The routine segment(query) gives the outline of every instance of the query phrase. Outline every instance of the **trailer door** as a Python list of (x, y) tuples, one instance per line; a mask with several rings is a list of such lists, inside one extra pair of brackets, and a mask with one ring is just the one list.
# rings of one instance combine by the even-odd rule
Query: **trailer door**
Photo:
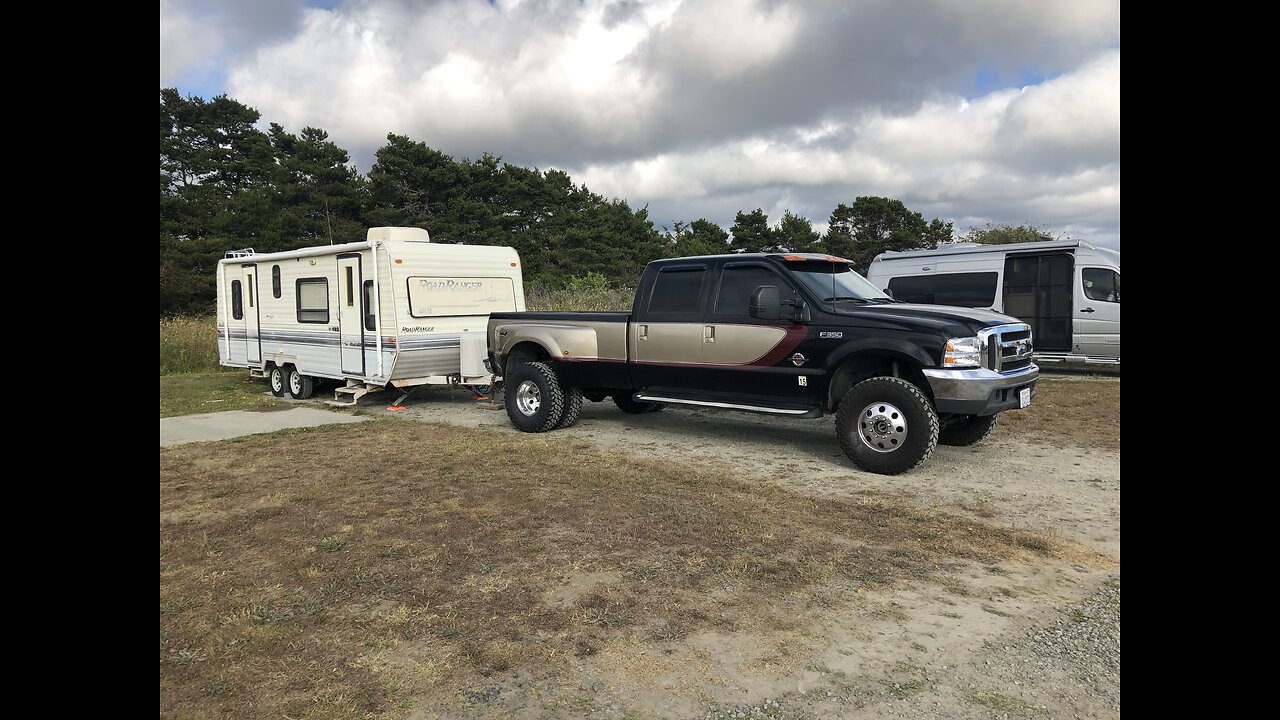
[(365, 374), (364, 351), (364, 297), (360, 254), (347, 254), (338, 256), (339, 290), (339, 311), (338, 316), (340, 329), (341, 367), (343, 375), (355, 375), (363, 378)]
[(245, 289), (242, 296), (246, 333), (246, 350), (249, 367), (260, 365), (262, 360), (259, 326), (259, 310), (260, 300), (256, 280), (256, 265), (244, 265), (242, 270)]

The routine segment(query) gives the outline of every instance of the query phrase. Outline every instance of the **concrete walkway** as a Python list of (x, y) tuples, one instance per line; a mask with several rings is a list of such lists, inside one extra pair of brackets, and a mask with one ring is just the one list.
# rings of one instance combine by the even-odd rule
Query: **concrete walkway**
[(371, 418), (342, 414), (314, 408), (296, 407), (288, 409), (257, 411), (230, 411), (166, 418), (160, 418), (160, 447), (193, 442), (214, 441), (293, 428), (309, 427), (330, 424), (363, 422)]

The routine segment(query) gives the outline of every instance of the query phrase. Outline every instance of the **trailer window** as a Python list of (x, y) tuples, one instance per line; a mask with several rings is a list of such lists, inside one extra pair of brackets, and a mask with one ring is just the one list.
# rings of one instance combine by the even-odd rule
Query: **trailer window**
[(231, 295), (232, 315), (233, 319), (240, 320), (244, 318), (243, 310), (242, 285), (240, 280), (233, 280), (231, 284)]
[(1082, 281), (1085, 294), (1088, 299), (1098, 301), (1120, 303), (1120, 276), (1112, 270), (1096, 268), (1084, 268), (1082, 272)]
[(376, 309), (374, 304), (373, 289), (373, 280), (368, 280), (363, 283), (363, 297), (364, 325), (366, 330), (371, 331), (376, 331)]
[(495, 312), (516, 311), (514, 280), (508, 277), (436, 277), (414, 276), (407, 278), (407, 291), (409, 302), (409, 313), (413, 318), (485, 315)]
[(353, 274), (353, 267), (349, 265), (345, 267), (345, 283), (346, 307), (354, 307), (354, 302), (355, 294)]
[(303, 278), (298, 280), (296, 284), (297, 319), (299, 323), (325, 323), (329, 321), (328, 287), (327, 278)]
[(254, 299), (254, 289), (256, 285), (254, 281), (254, 276), (251, 274), (247, 276), (248, 298), (248, 306), (251, 308), (255, 306)]
[(998, 276), (996, 272), (977, 273), (953, 273), (929, 275), (896, 277), (890, 280), (888, 287), (896, 300), (912, 303), (935, 304), (964, 307), (987, 308), (994, 306)]
[(282, 294), (281, 275), (281, 269), (279, 265), (274, 265), (272, 269), (272, 287), (273, 297), (277, 299), (281, 298)]

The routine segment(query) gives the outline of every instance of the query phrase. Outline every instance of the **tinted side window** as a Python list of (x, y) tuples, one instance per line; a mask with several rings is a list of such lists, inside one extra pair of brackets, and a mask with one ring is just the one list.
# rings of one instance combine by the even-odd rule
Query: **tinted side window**
[(298, 280), (296, 285), (297, 295), (297, 320), (301, 323), (327, 323), (329, 319), (328, 291), (326, 278), (304, 278)]
[(373, 280), (368, 280), (363, 282), (363, 300), (364, 326), (366, 330), (374, 332), (376, 323), (373, 293)]
[(1120, 303), (1120, 276), (1110, 269), (1087, 268), (1082, 270), (1082, 281), (1086, 297), (1091, 300)]
[(240, 280), (233, 280), (231, 284), (231, 292), (232, 318), (238, 320), (243, 319), (243, 308), (242, 285)]
[(658, 274), (647, 310), (652, 313), (683, 314), (695, 315), (700, 312), (699, 302), (702, 285), (706, 275), (705, 268), (663, 270)]
[(998, 275), (995, 271), (979, 273), (959, 273), (898, 277), (891, 279), (888, 286), (896, 300), (913, 303), (934, 304), (967, 307), (990, 307), (994, 304)]
[(272, 292), (274, 298), (278, 299), (282, 296), (281, 275), (281, 269), (279, 265), (274, 265), (272, 269)]
[(755, 288), (761, 285), (772, 285), (778, 288), (782, 295), (786, 297), (789, 289), (775, 272), (763, 267), (734, 267), (730, 266), (723, 271), (714, 306), (714, 313), (721, 315), (749, 315), (749, 307), (750, 297)]

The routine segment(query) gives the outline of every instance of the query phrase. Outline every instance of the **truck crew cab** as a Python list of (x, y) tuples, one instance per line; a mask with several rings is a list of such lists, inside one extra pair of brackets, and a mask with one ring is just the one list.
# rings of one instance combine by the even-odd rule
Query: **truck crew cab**
[(989, 436), (1000, 412), (1030, 405), (1038, 375), (1029, 325), (986, 310), (899, 303), (857, 274), (846, 259), (817, 254), (735, 254), (658, 260), (645, 267), (631, 312), (492, 312), (487, 334), (489, 369), (504, 380), (506, 410), (514, 426), (526, 432), (543, 432), (570, 426), (576, 421), (584, 398), (598, 402), (610, 397), (624, 413), (644, 413), (677, 404), (808, 418), (837, 413), (837, 437), (849, 458), (864, 470), (894, 475), (916, 468), (928, 458), (937, 444), (972, 445)]

